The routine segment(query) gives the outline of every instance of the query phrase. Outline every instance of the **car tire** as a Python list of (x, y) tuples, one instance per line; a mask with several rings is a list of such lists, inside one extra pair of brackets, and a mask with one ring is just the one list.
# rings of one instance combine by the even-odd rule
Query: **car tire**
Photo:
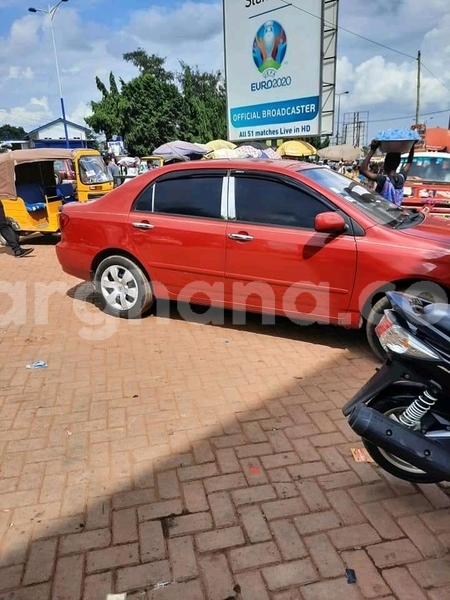
[[(386, 352), (382, 347), (376, 334), (375, 329), (384, 313), (384, 311), (390, 308), (390, 304), (386, 296), (382, 296), (374, 305), (371, 309), (366, 321), (366, 335), (369, 346), (375, 355), (383, 362), (386, 358)], [(417, 283), (405, 288), (401, 288), (395, 291), (402, 292), (407, 292), (408, 294), (417, 296), (427, 300), (432, 300), (436, 302), (448, 303), (448, 299), (444, 291), (434, 290), (431, 295), (429, 290), (424, 290), (423, 284)]]
[(139, 265), (130, 259), (119, 255), (114, 255), (106, 258), (96, 268), (93, 280), (96, 291), (101, 301), (103, 310), (109, 314), (120, 318), (131, 319), (138, 318), (148, 311), (154, 302), (154, 298), (150, 281)]

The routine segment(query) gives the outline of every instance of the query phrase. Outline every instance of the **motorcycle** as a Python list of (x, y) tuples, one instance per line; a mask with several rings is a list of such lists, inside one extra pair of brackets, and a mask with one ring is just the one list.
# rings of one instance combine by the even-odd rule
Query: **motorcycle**
[(423, 299), (396, 292), (387, 292), (387, 296), (391, 307), (384, 314), (376, 328), (376, 334), (387, 355), (385, 363), (342, 409), (352, 430), (361, 437), (367, 451), (373, 460), (387, 472), (399, 478), (413, 483), (424, 484), (450, 480), (450, 305), (433, 303)]

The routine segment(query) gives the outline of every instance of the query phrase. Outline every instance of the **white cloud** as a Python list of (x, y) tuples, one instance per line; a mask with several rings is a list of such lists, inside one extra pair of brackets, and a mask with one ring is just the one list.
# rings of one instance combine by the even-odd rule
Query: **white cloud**
[(34, 74), (33, 70), (29, 67), (24, 68), (26, 69), (21, 69), (20, 67), (16, 66), (10, 66), (9, 69), (9, 73), (7, 77), (7, 79), (32, 79), (34, 75)]
[[(381, 0), (365, 3), (362, 11), (360, 0), (340, 0), (340, 24), (337, 92), (348, 90), (349, 94), (341, 97), (341, 119), (344, 112), (369, 111), (375, 129), (389, 126), (388, 117), (414, 115), (416, 92), (416, 52), (421, 47), (424, 64), (450, 88), (450, 16), (448, 12), (448, 0), (429, 0), (422, 2)], [(218, 0), (214, 2), (189, 0), (178, 4), (172, 11), (161, 0), (160, 5), (131, 12), (123, 5), (122, 25), (108, 27), (106, 19), (100, 24), (83, 20), (74, 3), (63, 6), (55, 19), (58, 54), (67, 114), (71, 120), (81, 123), (89, 111), (89, 101), (100, 98), (94, 82), (97, 75), (106, 82), (111, 71), (126, 80), (136, 74), (134, 67), (124, 62), (121, 56), (142, 46), (149, 52), (167, 57), (167, 67), (177, 70), (179, 59), (205, 69), (221, 69), (223, 64), (222, 5)], [(44, 15), (26, 14), (13, 23), (8, 34), (0, 40), (0, 124), (22, 125), (26, 129), (32, 129), (60, 115), (59, 94), (49, 24)], [(421, 111), (425, 113), (450, 108), (450, 91), (443, 86), (424, 67), (422, 71)], [(344, 30), (349, 30), (411, 56), (407, 57), (350, 34)], [(447, 124), (448, 113), (432, 121), (437, 124)], [(410, 126), (410, 121), (395, 121), (395, 126)], [(103, 0), (85, 0), (97, 4)], [(385, 118), (386, 123), (374, 123)], [(0, 0), (1, 7), (8, 0)], [(42, 104), (36, 104), (36, 97)]]
[(89, 116), (92, 112), (89, 103), (84, 102), (80, 102), (75, 108), (72, 112), (70, 112), (67, 118), (70, 122), (81, 124), (85, 124), (84, 118)]
[(54, 113), (49, 107), (48, 99), (46, 96), (39, 98), (32, 97), (24, 106), (14, 106), (8, 109), (4, 109), (0, 108), (0, 125), (7, 124), (15, 126), (22, 126), (26, 131), (30, 131), (42, 124), (54, 118)]

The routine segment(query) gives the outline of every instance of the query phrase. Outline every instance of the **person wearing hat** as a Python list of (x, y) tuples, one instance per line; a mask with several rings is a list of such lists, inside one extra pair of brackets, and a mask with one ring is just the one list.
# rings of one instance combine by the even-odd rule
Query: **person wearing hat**
[(377, 174), (372, 172), (369, 166), (373, 156), (381, 143), (376, 140), (372, 140), (369, 152), (365, 158), (360, 170), (360, 173), (366, 177), (367, 179), (376, 183), (375, 191), (387, 200), (398, 206), (402, 204), (404, 193), (404, 185), (414, 157), (414, 153), (415, 141), (412, 146), (408, 156), (407, 161), (400, 173), (396, 173), (401, 161), (401, 153), (387, 153), (384, 162), (383, 174)]

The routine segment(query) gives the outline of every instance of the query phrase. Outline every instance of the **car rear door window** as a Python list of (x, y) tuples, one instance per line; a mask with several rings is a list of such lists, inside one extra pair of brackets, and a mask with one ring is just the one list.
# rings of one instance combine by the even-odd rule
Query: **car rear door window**
[(214, 219), (220, 219), (222, 212), (222, 192), (224, 176), (216, 174), (196, 174), (165, 178), (156, 181), (153, 200), (153, 209), (155, 213)]
[(315, 218), (318, 214), (332, 210), (322, 201), (298, 187), (273, 178), (259, 176), (237, 175), (235, 179), (235, 204), (236, 220), (241, 222), (279, 226), (294, 227), (308, 229), (314, 229)]

